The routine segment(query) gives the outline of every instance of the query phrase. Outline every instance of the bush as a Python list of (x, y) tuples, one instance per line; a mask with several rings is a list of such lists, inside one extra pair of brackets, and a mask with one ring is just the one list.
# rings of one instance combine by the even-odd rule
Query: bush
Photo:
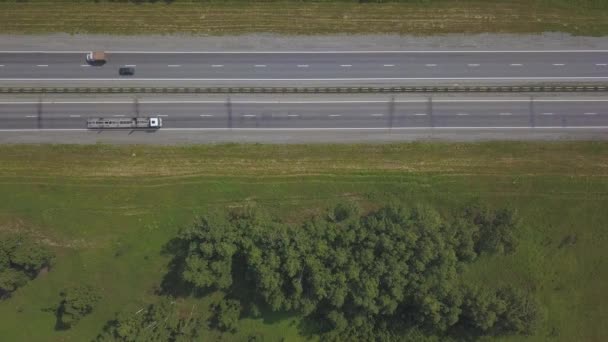
[(97, 289), (90, 286), (83, 285), (66, 289), (60, 293), (61, 299), (60, 303), (56, 311), (57, 323), (57, 327), (60, 329), (68, 329), (75, 325), (79, 320), (93, 311), (94, 307), (101, 297), (99, 295)]
[(229, 331), (233, 332), (236, 331), (237, 324), (240, 317), (241, 310), (241, 306), (239, 301), (230, 299), (225, 299), (216, 304), (213, 309), (214, 311), (213, 325), (219, 329), (223, 331)]
[(48, 249), (30, 239), (20, 235), (4, 235), (0, 237), (0, 298), (6, 297), (18, 288), (24, 285), (30, 280), (36, 277), (41, 269), (50, 266), (52, 259), (52, 254)]

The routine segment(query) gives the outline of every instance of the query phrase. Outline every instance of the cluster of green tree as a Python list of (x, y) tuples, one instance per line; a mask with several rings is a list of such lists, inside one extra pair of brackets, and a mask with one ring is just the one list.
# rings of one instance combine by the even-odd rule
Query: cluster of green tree
[(116, 318), (106, 324), (101, 334), (97, 336), (96, 341), (106, 341), (121, 342), (134, 341), (157, 342), (184, 342), (195, 341), (197, 337), (197, 333), (201, 323), (199, 319), (193, 316), (193, 310), (186, 312), (179, 307), (170, 297), (162, 297), (158, 303), (150, 305), (135, 312), (130, 312), (124, 311), (118, 314)]
[(92, 312), (96, 304), (101, 298), (96, 288), (86, 285), (79, 285), (65, 289), (60, 294), (61, 299), (58, 306), (55, 311), (57, 321), (56, 322), (56, 329), (61, 330), (69, 329), (77, 323), (82, 318)]
[(24, 285), (30, 280), (36, 277), (43, 268), (51, 266), (52, 254), (48, 249), (31, 239), (21, 235), (9, 234), (3, 234), (0, 238), (0, 298), (5, 298), (18, 288)]
[[(417, 330), (428, 336), (470, 336), (532, 333), (538, 317), (538, 305), (530, 295), (509, 287), (494, 290), (463, 285), (458, 276), (461, 266), (485, 253), (509, 253), (516, 249), (515, 231), (518, 223), (511, 210), (492, 210), (480, 205), (469, 206), (452, 220), (446, 221), (433, 209), (426, 207), (410, 209), (392, 205), (361, 216), (355, 204), (339, 204), (327, 217), (315, 217), (297, 228), (280, 223), (257, 211), (248, 210), (223, 216), (205, 216), (197, 224), (182, 231), (174, 244), (175, 258), (172, 264), (174, 273), (196, 291), (221, 290), (227, 294), (227, 301), (215, 307), (214, 326), (224, 330), (233, 330), (242, 310), (257, 315), (260, 307), (276, 311), (298, 312), (308, 318), (315, 331), (324, 334), (324, 338), (338, 340), (386, 340), (399, 339)], [(164, 283), (165, 290), (170, 293), (174, 284)]]

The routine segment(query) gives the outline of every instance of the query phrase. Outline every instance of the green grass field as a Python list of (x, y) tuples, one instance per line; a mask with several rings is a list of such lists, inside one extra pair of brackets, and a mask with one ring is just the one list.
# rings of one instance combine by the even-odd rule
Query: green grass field
[[(0, 146), (0, 229), (26, 232), (51, 247), (57, 256), (53, 269), (17, 291), (11, 299), (0, 302), (0, 336), (7, 341), (86, 341), (92, 339), (117, 310), (137, 310), (155, 298), (155, 292), (166, 270), (167, 257), (160, 254), (162, 246), (182, 227), (204, 212), (248, 205), (260, 206), (286, 221), (295, 222), (326, 208), (347, 197), (369, 207), (392, 200), (411, 204), (422, 202), (433, 205), (446, 213), (465, 202), (476, 198), (496, 206), (517, 208), (524, 220), (518, 252), (508, 257), (484, 258), (465, 271), (467, 281), (494, 284), (507, 282), (535, 290), (544, 306), (544, 319), (538, 334), (527, 339), (517, 338), (505, 340), (546, 341), (608, 341), (605, 285), (608, 281), (608, 269), (604, 250), (608, 240), (608, 143), (557, 143), (494, 143), (460, 144), (421, 143), (390, 145), (231, 145), (180, 147), (42, 146)], [(54, 315), (46, 309), (57, 304), (59, 291), (64, 287), (82, 282), (100, 286), (103, 298), (95, 311), (69, 331), (54, 331)], [(251, 334), (263, 335), (265, 341), (298, 340), (297, 317), (275, 315), (264, 320), (244, 319), (237, 333), (224, 336), (225, 340), (243, 340)], [(208, 316), (208, 306), (214, 295), (200, 299), (187, 299), (185, 305), (204, 317)], [(206, 332), (206, 340), (218, 339), (217, 332)]]
[(566, 32), (581, 35), (604, 35), (608, 33), (608, 2), (600, 0), (426, 0), (373, 2), (348, 0), (328, 1), (298, 1), (294, 0), (260, 1), (233, 0), (229, 1), (144, 1), (122, 2), (83, 0), (46, 1), (38, 0), (21, 1), (17, 0), (0, 0), (0, 33), (45, 34), (55, 32), (80, 33), (103, 33), (127, 35), (138, 34), (168, 34), (181, 33), (203, 35), (222, 35), (266, 32), (270, 33), (315, 35), (344, 33), (351, 34), (409, 34), (420, 35), (454, 33), (535, 33), (551, 31)]

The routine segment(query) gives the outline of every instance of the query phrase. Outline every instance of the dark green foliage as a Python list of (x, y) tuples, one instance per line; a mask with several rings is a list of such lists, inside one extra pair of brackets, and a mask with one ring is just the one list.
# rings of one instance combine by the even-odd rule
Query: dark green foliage
[(231, 273), (232, 265), (232, 258), (237, 249), (237, 236), (235, 232), (234, 226), (221, 218), (214, 217), (201, 219), (198, 225), (185, 230), (181, 233), (180, 237), (183, 241), (187, 241), (187, 256), (185, 260), (185, 268), (183, 272), (183, 279), (200, 288), (212, 287), (220, 289), (227, 289), (232, 283)]
[[(495, 293), (484, 289), (462, 289), (458, 276), (459, 265), (475, 260), (478, 253), (510, 252), (515, 248), (514, 230), (517, 223), (512, 212), (504, 210), (493, 211), (480, 206), (472, 206), (451, 223), (446, 222), (434, 209), (422, 206), (411, 209), (398, 206), (389, 206), (362, 216), (355, 204), (346, 203), (337, 205), (327, 216), (312, 218), (296, 228), (281, 224), (251, 209), (222, 218), (206, 219), (179, 234), (181, 244), (190, 246), (186, 255), (182, 256), (185, 266), (182, 277), (200, 290), (224, 290), (232, 297), (239, 298), (251, 308), (260, 304), (274, 311), (296, 311), (308, 317), (315, 329), (330, 340), (398, 340), (413, 333), (449, 337), (458, 333), (456, 328), (462, 327), (471, 335), (527, 333), (533, 328), (523, 326), (523, 317), (535, 321), (538, 309), (529, 298), (508, 291)], [(239, 301), (229, 300), (217, 304), (215, 324), (221, 329), (233, 330), (241, 311)]]
[(96, 339), (96, 341), (115, 341), (126, 342), (130, 341), (153, 342), (184, 342), (197, 340), (197, 327), (201, 324), (199, 320), (190, 314), (182, 315), (177, 304), (169, 298), (161, 297), (161, 301), (157, 304), (153, 304), (136, 312), (120, 312), (115, 319), (107, 323), (103, 331)]
[(475, 249), (477, 253), (492, 253), (506, 254), (514, 252), (517, 246), (517, 241), (515, 235), (515, 231), (518, 224), (518, 220), (516, 214), (513, 210), (505, 209), (491, 210), (486, 206), (479, 204), (473, 204), (465, 209), (464, 219), (478, 227), (478, 232), (476, 237)]
[(493, 291), (483, 288), (468, 288), (465, 295), (465, 299), (463, 307), (463, 318), (462, 323), (468, 325), (467, 330), (473, 334), (478, 335), (527, 334), (531, 334), (534, 330), (540, 315), (537, 303), (530, 295), (520, 290), (510, 287), (505, 287), (497, 291)]
[(497, 323), (498, 329), (497, 333), (512, 334), (533, 334), (540, 317), (539, 306), (535, 299), (525, 292), (516, 288), (511, 287), (507, 287), (497, 291), (497, 297), (501, 300), (505, 301), (506, 305), (506, 309)]
[(236, 331), (236, 326), (239, 319), (240, 318), (241, 308), (239, 301), (231, 299), (225, 299), (216, 304), (213, 308), (214, 313), (213, 324), (214, 326), (223, 331)]
[(35, 277), (41, 269), (50, 265), (52, 259), (52, 255), (49, 250), (32, 240), (20, 235), (2, 235), (0, 238), (0, 298), (6, 296)]
[(69, 329), (79, 321), (83, 317), (89, 314), (93, 311), (94, 307), (101, 297), (99, 295), (97, 289), (90, 286), (82, 285), (69, 288), (61, 292), (60, 296), (62, 298), (56, 311), (57, 319), (57, 327), (61, 329)]

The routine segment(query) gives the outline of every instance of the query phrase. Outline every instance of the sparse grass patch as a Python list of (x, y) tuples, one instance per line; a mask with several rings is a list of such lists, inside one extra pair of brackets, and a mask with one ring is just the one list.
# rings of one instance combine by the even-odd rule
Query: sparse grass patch
[(269, 33), (314, 35), (343, 33), (352, 34), (406, 34), (421, 35), (455, 33), (537, 33), (551, 31), (566, 32), (578, 35), (605, 35), (608, 31), (608, 6), (606, 0), (512, 0), (490, 1), (477, 0), (379, 1), (288, 1), (141, 1), (123, 2), (101, 1), (44, 1), (34, 0), (26, 1), (0, 1), (0, 33), (34, 34), (58, 32), (77, 33), (101, 33), (125, 35), (142, 34), (174, 34), (178, 33), (212, 35), (224, 35), (265, 32)]

